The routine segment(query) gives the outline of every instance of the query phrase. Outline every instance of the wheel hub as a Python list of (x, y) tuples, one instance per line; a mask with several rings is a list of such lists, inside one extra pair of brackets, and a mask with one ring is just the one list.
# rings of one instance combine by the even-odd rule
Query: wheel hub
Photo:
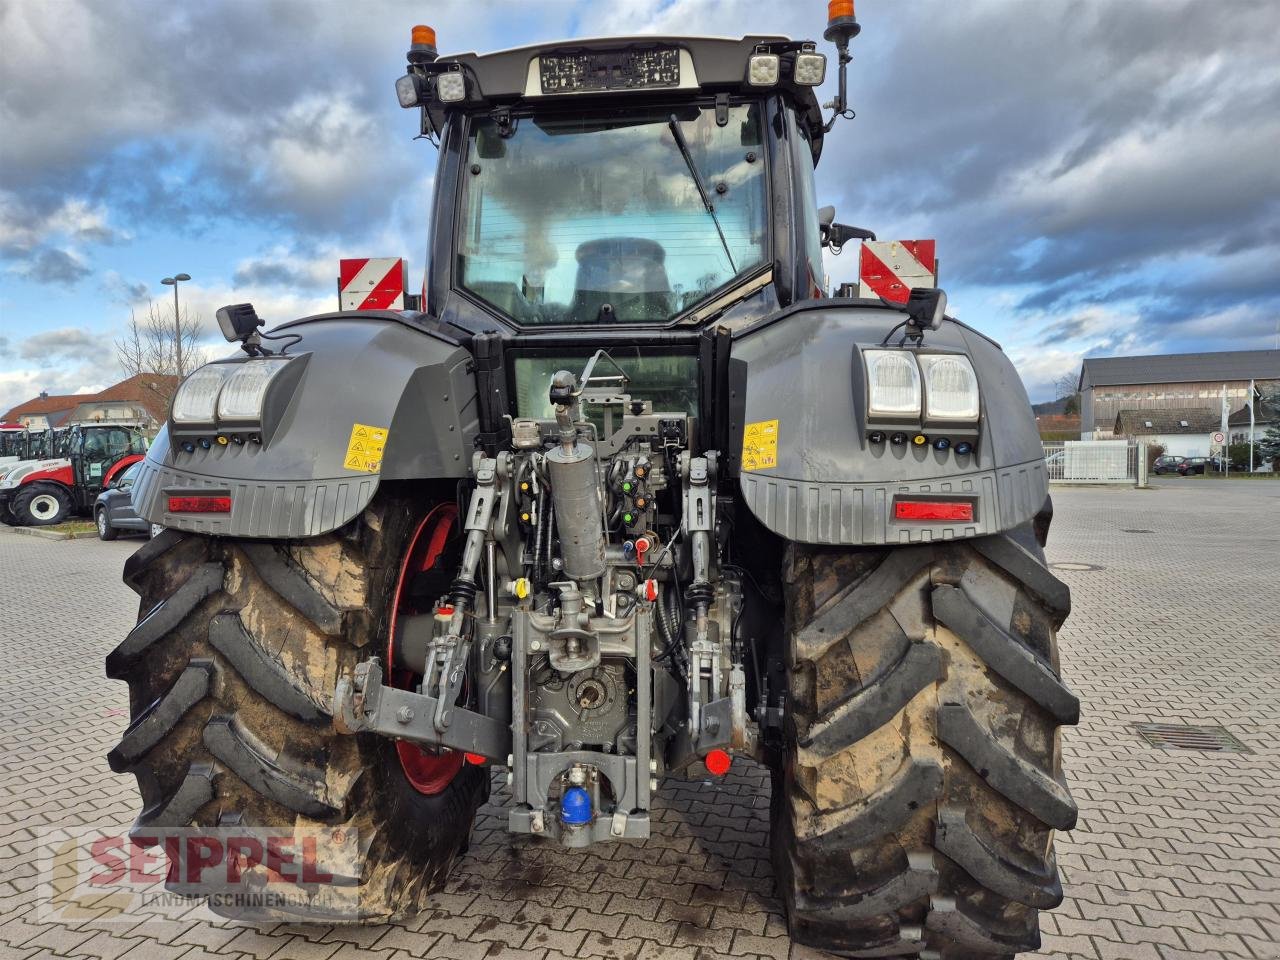
[(56, 498), (48, 494), (41, 494), (32, 499), (29, 509), (34, 518), (41, 520), (47, 520), (57, 515), (59, 508), (59, 504)]
[[(441, 560), (449, 533), (457, 518), (456, 504), (446, 503), (436, 507), (428, 513), (410, 539), (398, 578), (388, 631), (387, 659), (390, 684), (403, 689), (413, 689), (421, 679), (408, 671), (395, 669), (394, 639), (398, 614), (416, 612), (405, 591), (406, 584), (413, 575), (432, 569)], [(417, 792), (430, 796), (437, 795), (449, 786), (463, 765), (464, 755), (460, 752), (445, 749), (433, 751), (405, 741), (396, 741), (396, 751), (404, 777)]]

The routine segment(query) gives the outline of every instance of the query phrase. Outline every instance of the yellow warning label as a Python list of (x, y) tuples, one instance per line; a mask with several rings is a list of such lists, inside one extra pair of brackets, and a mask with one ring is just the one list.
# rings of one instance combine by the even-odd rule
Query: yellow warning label
[(348, 470), (373, 473), (379, 470), (389, 429), (357, 423), (353, 425), (343, 465)]
[(778, 428), (779, 423), (777, 419), (762, 421), (746, 424), (743, 436), (741, 466), (742, 470), (747, 471), (766, 469), (777, 465)]

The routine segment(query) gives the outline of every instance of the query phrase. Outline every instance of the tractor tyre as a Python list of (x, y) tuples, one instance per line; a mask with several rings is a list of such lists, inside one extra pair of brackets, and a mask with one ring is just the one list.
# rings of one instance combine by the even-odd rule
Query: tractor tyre
[(1053, 831), (1073, 828), (1078, 812), (1063, 780), (1058, 726), (1078, 722), (1079, 703), (1059, 678), (1055, 633), (1070, 609), (1069, 589), (1047, 570), (1041, 548), (1049, 519), (1006, 534), (968, 541), (883, 549), (790, 546), (786, 563), (790, 687), (787, 748), (774, 768), (773, 829), (775, 869), (794, 941), (848, 957), (878, 957), (922, 954), (943, 960), (1010, 956), (1039, 947), (1038, 910), (1058, 906), (1063, 896), (1053, 852)]
[(94, 519), (99, 539), (103, 541), (112, 541), (117, 539), (119, 533), (111, 524), (105, 507), (98, 507), (95, 512)]
[(221, 890), (169, 887), (173, 891), (205, 898), (216, 913), (247, 920), (387, 920), (412, 916), (440, 886), (468, 841), (478, 807), (489, 796), (488, 768), (464, 763), (461, 755), (407, 751), (419, 758), (415, 771), (400, 760), (397, 742), (370, 734), (346, 735), (334, 730), (331, 699), (337, 681), (370, 656), (386, 657), (393, 619), (426, 515), (419, 500), (380, 492), (362, 515), (337, 531), (303, 540), (277, 541), (216, 538), (165, 529), (128, 558), (123, 579), (142, 597), (138, 624), (106, 659), (106, 675), (129, 684), (131, 723), (107, 759), (113, 771), (136, 774), (143, 809), (130, 832), (136, 843), (151, 845), (170, 828), (223, 833), (212, 828), (269, 829), (346, 839), (358, 845), (359, 856), (315, 865), (355, 895), (330, 912), (299, 883), (294, 897), (263, 869), (247, 873), (242, 886), (271, 897), (224, 897)]
[(65, 490), (59, 485), (52, 483), (37, 482), (19, 489), (12, 499), (12, 512), (17, 526), (45, 526), (54, 525), (63, 521), (71, 511), (71, 500)]

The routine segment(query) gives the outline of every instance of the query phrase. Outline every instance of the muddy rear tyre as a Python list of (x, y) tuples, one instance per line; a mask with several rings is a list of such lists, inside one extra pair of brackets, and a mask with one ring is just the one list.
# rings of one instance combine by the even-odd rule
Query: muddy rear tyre
[(1048, 571), (1030, 524), (1011, 534), (958, 543), (878, 550), (856, 550), (791, 546), (787, 566), (791, 691), (787, 756), (775, 769), (773, 821), (775, 866), (794, 941), (846, 956), (874, 957), (924, 954), (942, 960), (1011, 956), (1039, 947), (1038, 910), (1055, 907), (1063, 897), (1053, 853), (1053, 831), (1073, 828), (1077, 811), (1062, 778), (1058, 726), (1078, 722), (1078, 701), (1059, 679), (1055, 633), (1069, 610), (1069, 591)]
[[(424, 795), (407, 782), (390, 739), (336, 734), (331, 723), (331, 698), (337, 679), (367, 657), (385, 654), (387, 622), (404, 551), (424, 510), (416, 502), (380, 494), (360, 518), (335, 533), (295, 542), (235, 541), (164, 530), (137, 551), (126, 564), (125, 580), (141, 597), (140, 622), (106, 660), (107, 676), (128, 681), (132, 722), (108, 759), (113, 771), (135, 773), (143, 806), (132, 833), (137, 838), (163, 828), (235, 826), (311, 830), (334, 827), (357, 839), (362, 855), (356, 877), (348, 865), (319, 863), (319, 869), (338, 874), (338, 883), (358, 887), (359, 919), (389, 919), (413, 915), (443, 882), (466, 844), (477, 808), (488, 794), (487, 770), (466, 764), (437, 795)], [(245, 919), (290, 918), (293, 908), (235, 910), (210, 902), (215, 911)], [(325, 920), (356, 919), (346, 913)]]

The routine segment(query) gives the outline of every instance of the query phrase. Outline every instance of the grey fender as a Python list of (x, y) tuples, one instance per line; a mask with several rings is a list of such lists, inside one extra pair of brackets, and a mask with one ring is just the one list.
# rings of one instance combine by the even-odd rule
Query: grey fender
[[(203, 432), (215, 442), (203, 450), (198, 432), (166, 424), (153, 443), (133, 488), (133, 507), (148, 521), (172, 528), (229, 536), (278, 538), (314, 536), (338, 528), (358, 515), (370, 502), (381, 480), (464, 477), (468, 471), (478, 424), (474, 379), (468, 351), (393, 313), (326, 315), (289, 324), (286, 331), (303, 338), (288, 350), (299, 366), (279, 397), (269, 393), (258, 442), (216, 443), (216, 433), (236, 433), (228, 427)], [(195, 494), (231, 496), (231, 513), (171, 513), (169, 497)], [(380, 456), (374, 440), (360, 469), (348, 467), (356, 425), (387, 431)], [(194, 451), (183, 450), (183, 441), (194, 443)]]
[[(817, 300), (734, 334), (730, 365), (730, 388), (738, 398), (731, 409), (729, 470), (737, 473), (745, 504), (766, 527), (786, 539), (813, 544), (854, 545), (899, 544), (984, 536), (1010, 529), (1033, 518), (1044, 504), (1049, 483), (1035, 419), (1019, 376), (997, 344), (970, 328), (950, 320), (925, 336), (924, 350), (966, 353), (975, 368), (981, 397), (980, 421), (975, 432), (902, 423), (902, 431), (973, 442), (974, 452), (964, 457), (927, 446), (870, 444), (866, 434), (880, 425), (867, 423), (865, 375), (861, 350), (876, 347), (905, 315), (867, 301)], [(961, 522), (897, 521), (893, 515), (894, 497), (929, 495), (962, 496), (974, 504), (974, 520)], [(745, 429), (777, 419), (776, 462), (758, 455), (743, 462), (742, 440)], [(888, 344), (900, 342), (900, 330)]]

